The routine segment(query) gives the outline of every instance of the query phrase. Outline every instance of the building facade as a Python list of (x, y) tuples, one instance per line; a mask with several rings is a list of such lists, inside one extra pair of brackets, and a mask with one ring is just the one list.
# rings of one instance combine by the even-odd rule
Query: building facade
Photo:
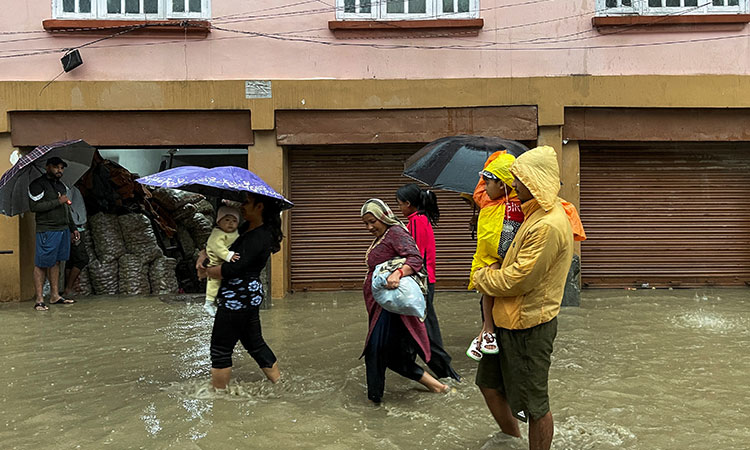
[[(590, 0), (579, 2), (560, 0), (388, 0), (266, 1), (262, 5), (202, 0), (29, 0), (0, 18), (0, 171), (8, 170), (12, 152), (63, 139), (81, 138), (99, 148), (131, 148), (147, 153), (171, 148), (214, 149), (218, 161), (224, 149), (247, 148), (248, 167), (297, 204), (285, 217), (285, 249), (272, 257), (272, 287), (274, 298), (293, 290), (358, 289), (365, 273), (363, 258), (370, 238), (358, 219), (359, 206), (370, 196), (393, 202), (396, 187), (408, 181), (400, 175), (405, 159), (428, 141), (455, 133), (493, 135), (557, 149), (562, 176), (561, 196), (578, 206), (589, 237), (580, 247), (583, 284), (591, 287), (743, 285), (750, 280), (750, 135), (750, 69), (747, 0)], [(455, 194), (440, 192), (442, 221), (438, 229), (438, 279), (444, 288), (464, 288), (473, 247), (467, 224), (472, 212)], [(0, 249), (14, 252), (0, 255), (0, 301), (27, 298), (32, 290), (33, 219), (0, 217)], [(84, 64), (63, 73), (60, 58), (77, 48)]]

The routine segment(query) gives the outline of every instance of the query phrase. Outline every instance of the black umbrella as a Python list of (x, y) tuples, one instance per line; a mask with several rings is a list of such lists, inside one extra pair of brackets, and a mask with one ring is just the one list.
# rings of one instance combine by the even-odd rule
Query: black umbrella
[(62, 176), (62, 181), (68, 186), (75, 184), (91, 166), (95, 149), (81, 139), (69, 141), (63, 141), (37, 147), (21, 158), (8, 170), (0, 178), (0, 214), (12, 216), (29, 211), (28, 189), (31, 182), (47, 172), (45, 166), (48, 159), (55, 156), (62, 158), (67, 165)]
[(472, 193), (478, 181), (477, 173), (482, 170), (487, 159), (492, 153), (503, 150), (516, 157), (528, 150), (526, 146), (516, 141), (487, 136), (461, 135), (441, 138), (425, 145), (405, 162), (404, 175), (424, 183), (436, 189), (442, 189), (464, 193)]

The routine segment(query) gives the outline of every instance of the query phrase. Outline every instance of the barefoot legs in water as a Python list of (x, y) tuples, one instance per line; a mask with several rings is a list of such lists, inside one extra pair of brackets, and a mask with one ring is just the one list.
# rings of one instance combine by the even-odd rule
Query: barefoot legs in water
[(231, 367), (218, 369), (216, 368), (211, 368), (211, 380), (212, 384), (215, 389), (225, 389), (227, 386), (231, 377)]
[(440, 393), (447, 392), (450, 388), (446, 385), (440, 382), (428, 373), (426, 371), (418, 381), (418, 382), (428, 388), (432, 392)]
[(513, 416), (510, 408), (506, 400), (498, 390), (489, 388), (480, 387), (480, 390), (491, 413), (500, 427), (502, 432), (513, 437), (521, 437), (520, 431), (517, 419)]
[(271, 368), (262, 368), (262, 370), (266, 376), (268, 380), (273, 383), (277, 383), (281, 376), (280, 370), (276, 361)]
[(551, 446), (551, 442), (554, 434), (554, 424), (551, 412), (548, 412), (546, 415), (536, 420), (531, 419), (529, 423), (529, 446), (530, 450), (549, 450)]
[[(215, 368), (211, 368), (211, 380), (212, 384), (215, 389), (225, 389), (227, 386), (231, 378), (231, 367), (219, 369)], [(277, 361), (275, 362), (271, 368), (261, 368), (268, 380), (274, 383), (278, 382), (281, 376)]]

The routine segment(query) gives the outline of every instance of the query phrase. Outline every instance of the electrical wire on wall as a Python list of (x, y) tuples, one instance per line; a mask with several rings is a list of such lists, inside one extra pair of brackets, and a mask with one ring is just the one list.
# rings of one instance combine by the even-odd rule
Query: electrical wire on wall
[[(328, 28), (319, 28), (273, 33), (268, 33), (229, 28), (215, 24), (222, 21), (229, 23), (251, 22), (255, 20), (278, 19), (317, 12), (321, 9), (311, 9), (262, 15), (256, 13), (272, 11), (318, 2), (320, 0), (309, 0), (258, 10), (253, 13), (220, 16), (212, 20), (211, 29), (236, 36), (212, 37), (212, 41), (231, 39), (251, 38), (268, 39), (292, 43), (305, 43), (325, 46), (370, 48), (382, 50), (416, 49), (423, 50), (480, 51), (560, 51), (602, 49), (621, 49), (722, 41), (743, 38), (748, 38), (747, 34), (666, 40), (651, 42), (629, 43), (602, 45), (568, 46), (554, 45), (562, 43), (596, 39), (660, 24), (673, 16), (686, 14), (711, 4), (709, 2), (664, 16), (655, 17), (653, 23), (623, 26), (613, 31), (592, 36), (583, 36), (596, 30), (585, 30), (557, 36), (539, 37), (517, 41), (502, 42), (469, 38), (452, 38), (452, 40), (466, 42), (466, 45), (452, 44), (442, 44), (434, 45), (413, 43), (414, 36), (408, 36), (408, 43), (392, 42), (400, 38), (389, 39), (390, 43), (341, 41), (329, 36), (306, 36), (302, 34), (326, 30)], [(187, 39), (102, 45), (95, 45), (101, 42), (143, 27), (152, 25), (145, 24), (131, 27), (113, 34), (80, 45), (72, 48), (81, 48), (89, 46), (93, 48), (135, 47), (173, 44), (178, 42), (183, 44), (186, 58)], [(589, 11), (580, 13), (520, 24), (516, 24), (481, 30), (482, 34), (498, 31), (532, 27), (596, 14), (601, 11)], [(43, 49), (7, 50), (2, 51), (10, 54), (0, 55), (0, 59), (16, 58), (68, 51), (71, 48), (41, 48)], [(556, 0), (528, 0), (520, 2), (494, 6), (481, 9), (483, 11), (544, 3)], [(9, 36), (38, 32), (13, 32), (7, 31), (0, 34)], [(419, 37), (441, 37), (440, 32), (432, 35), (428, 34)], [(323, 9), (329, 13), (337, 9), (331, 7)], [(99, 27), (93, 29), (101, 30), (107, 27)], [(0, 40), (0, 44), (14, 41), (4, 41)], [(393, 27), (398, 28), (397, 22)]]

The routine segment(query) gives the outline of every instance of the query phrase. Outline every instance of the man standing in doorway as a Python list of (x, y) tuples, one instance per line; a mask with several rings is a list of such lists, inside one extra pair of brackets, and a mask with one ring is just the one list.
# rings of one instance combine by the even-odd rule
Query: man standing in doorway
[(559, 169), (555, 150), (545, 145), (531, 150), (518, 157), (511, 170), (515, 178), (513, 186), (518, 195), (525, 218), (512, 243), (499, 269), (483, 268), (474, 273), (473, 281), (479, 291), (495, 298), (492, 314), (500, 350), (499, 357), (490, 360), (478, 368), (476, 381), (493, 416), (506, 434), (520, 436), (516, 420), (529, 421), (529, 449), (534, 450), (549, 450), (554, 430), (548, 395), (548, 377), (554, 340), (557, 332), (557, 316), (560, 310), (566, 280), (574, 251), (572, 227), (558, 196), (560, 186)]
[(34, 310), (43, 311), (49, 310), (43, 299), (43, 286), (46, 276), (50, 283), (50, 304), (70, 304), (76, 302), (71, 299), (64, 299), (59, 293), (60, 261), (65, 261), (69, 258), (71, 239), (77, 242), (81, 238), (72, 218), (67, 186), (61, 180), (62, 176), (67, 163), (59, 157), (51, 157), (46, 162), (46, 173), (32, 182), (29, 186), (30, 210), (35, 213), (36, 233), (36, 243), (34, 277), (34, 283), (36, 296)]

